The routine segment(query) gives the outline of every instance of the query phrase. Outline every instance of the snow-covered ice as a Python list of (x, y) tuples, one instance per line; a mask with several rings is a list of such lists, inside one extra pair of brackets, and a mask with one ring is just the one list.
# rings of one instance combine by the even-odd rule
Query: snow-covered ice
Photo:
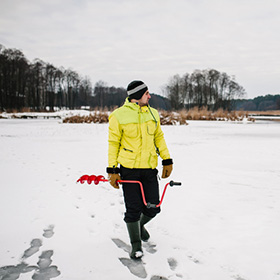
[[(183, 186), (168, 189), (162, 205), (162, 212), (146, 226), (151, 235), (151, 242), (144, 246), (143, 264), (146, 272), (146, 279), (243, 280), (280, 280), (280, 148), (280, 122), (257, 122), (253, 123), (215, 122), (192, 121), (188, 126), (163, 126), (166, 141), (174, 162), (174, 169), (170, 179), (161, 180), (161, 191), (168, 180), (181, 181)], [(77, 184), (76, 180), (83, 174), (105, 175), (107, 163), (107, 124), (62, 124), (61, 120), (47, 119), (28, 120), (2, 119), (0, 123), (0, 172), (1, 176), (0, 205), (0, 279), (65, 279), (69, 280), (112, 279), (139, 279), (139, 275), (133, 275), (126, 266), (128, 255), (125, 249), (118, 247), (114, 241), (118, 240), (124, 244), (130, 244), (123, 218), (124, 207), (121, 189), (113, 189), (107, 182), (97, 185)], [(7, 265), (13, 271), (17, 268), (19, 278), (7, 278)]]

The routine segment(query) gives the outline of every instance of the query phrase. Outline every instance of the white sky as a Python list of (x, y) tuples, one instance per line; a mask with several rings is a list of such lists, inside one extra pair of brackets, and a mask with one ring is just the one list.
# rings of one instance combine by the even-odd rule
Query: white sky
[(173, 75), (191, 73), (196, 69), (205, 69), (212, 68), (236, 77), (236, 81), (245, 88), (248, 98), (269, 94), (280, 94), (280, 0), (137, 0), (4, 0), (0, 0), (0, 43), (6, 47), (20, 49), (30, 61), (39, 58), (58, 67), (72, 68), (82, 76), (89, 76), (93, 84), (102, 79), (109, 85), (126, 87), (131, 80), (141, 79), (148, 85), (151, 92), (161, 94), (161, 87), (166, 84)]

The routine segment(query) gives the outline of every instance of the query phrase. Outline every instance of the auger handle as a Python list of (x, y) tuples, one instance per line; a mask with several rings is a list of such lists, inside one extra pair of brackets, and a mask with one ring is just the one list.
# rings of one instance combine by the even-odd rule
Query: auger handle
[[(117, 180), (117, 183), (134, 183), (139, 184), (141, 192), (144, 205), (148, 208), (155, 208), (160, 207), (161, 203), (162, 204), (168, 185), (173, 186), (181, 186), (181, 182), (177, 182), (171, 181), (165, 185), (160, 201), (158, 204), (154, 204), (149, 202), (147, 204), (144, 191), (142, 183), (140, 181), (128, 180)], [(101, 175), (97, 176), (93, 175), (84, 175), (78, 179), (77, 182), (80, 182), (82, 185), (85, 181), (86, 182), (90, 185), (93, 181), (95, 185), (99, 184), (99, 182), (108, 182), (108, 181), (105, 177)]]
[(183, 183), (179, 182), (170, 181), (169, 185), (172, 187), (173, 186), (181, 186), (182, 184)]

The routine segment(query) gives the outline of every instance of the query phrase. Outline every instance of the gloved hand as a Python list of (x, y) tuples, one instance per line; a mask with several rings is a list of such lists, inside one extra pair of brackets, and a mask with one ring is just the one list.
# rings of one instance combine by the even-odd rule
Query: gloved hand
[(117, 181), (117, 180), (121, 180), (120, 176), (119, 174), (115, 174), (109, 173), (108, 176), (108, 180), (109, 182), (114, 188), (119, 189), (119, 187)]
[(106, 171), (108, 174), (108, 180), (111, 185), (115, 188), (119, 189), (119, 187), (117, 181), (117, 180), (121, 180), (121, 178), (119, 174), (120, 172), (120, 168), (114, 166), (112, 167), (108, 167), (107, 166)]
[(163, 167), (162, 176), (160, 177), (164, 178), (168, 178), (170, 175), (173, 169), (173, 163), (172, 159), (167, 159), (162, 161)]
[(173, 169), (173, 164), (169, 165), (164, 165), (163, 168), (162, 174), (162, 178), (168, 178), (170, 175)]

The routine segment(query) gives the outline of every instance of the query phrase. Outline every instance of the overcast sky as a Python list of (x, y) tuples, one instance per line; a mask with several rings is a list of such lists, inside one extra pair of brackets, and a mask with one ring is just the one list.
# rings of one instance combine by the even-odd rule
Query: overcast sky
[(29, 61), (39, 58), (58, 67), (72, 68), (82, 76), (89, 76), (93, 84), (100, 80), (105, 81), (109, 86), (126, 87), (131, 80), (140, 79), (147, 84), (151, 92), (161, 94), (161, 87), (165, 85), (173, 75), (191, 73), (196, 69), (205, 69), (212, 68), (235, 77), (236, 81), (246, 89), (248, 99), (261, 95), (280, 93), (280, 0), (88, 0), (0, 0), (0, 43), (6, 47), (20, 49)]

